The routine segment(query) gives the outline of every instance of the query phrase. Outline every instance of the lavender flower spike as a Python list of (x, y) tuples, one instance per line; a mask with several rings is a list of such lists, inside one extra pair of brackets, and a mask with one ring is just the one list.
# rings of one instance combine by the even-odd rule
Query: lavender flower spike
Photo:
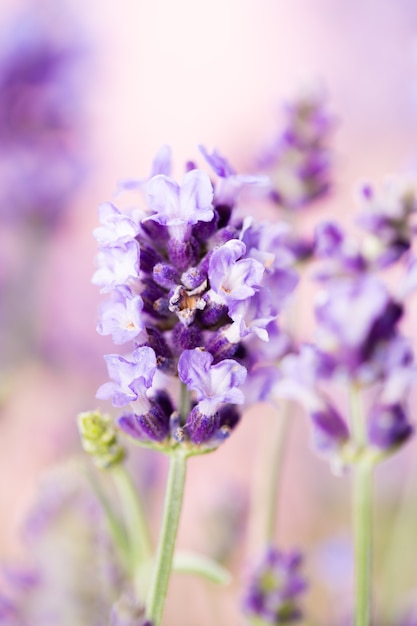
[(132, 360), (128, 360), (116, 354), (108, 355), (105, 358), (111, 382), (106, 383), (99, 388), (97, 392), (96, 397), (100, 399), (111, 399), (114, 407), (120, 407), (125, 406), (133, 402), (135, 403), (135, 412), (141, 415), (147, 413), (150, 407), (150, 403), (146, 395), (146, 391), (151, 387), (156, 368), (156, 355), (152, 348), (145, 346), (136, 349), (132, 354)]
[(273, 626), (299, 620), (302, 616), (298, 603), (299, 596), (305, 591), (307, 585), (305, 579), (299, 572), (302, 562), (302, 557), (300, 553), (295, 551), (286, 554), (273, 547), (269, 547), (257, 564), (252, 574), (243, 602), (244, 611), (249, 617), (262, 620), (262, 624), (269, 624)]
[(146, 188), (148, 203), (154, 214), (147, 218), (155, 221), (161, 225), (168, 226), (171, 236), (178, 241), (184, 241), (189, 237), (190, 227), (200, 221), (209, 222), (213, 219), (214, 214), (212, 205), (213, 191), (211, 181), (205, 172), (198, 170), (192, 170), (185, 174), (181, 187), (171, 178), (162, 174), (155, 176), (148, 181)]

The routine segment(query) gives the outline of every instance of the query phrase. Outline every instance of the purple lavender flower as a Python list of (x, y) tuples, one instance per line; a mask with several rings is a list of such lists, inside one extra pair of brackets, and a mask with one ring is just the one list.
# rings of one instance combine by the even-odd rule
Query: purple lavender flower
[[(33, 217), (44, 226), (53, 226), (68, 205), (70, 197), (83, 179), (85, 166), (79, 159), (81, 139), (80, 59), (86, 60), (86, 54), (70, 35), (72, 28), (70, 16), (65, 15), (65, 32), (41, 10), (26, 13), (7, 27), (7, 34), (3, 33), (0, 55), (0, 154), (1, 210), (3, 218), (14, 221)], [(69, 33), (68, 39), (56, 36), (57, 31)]]
[[(295, 256), (268, 233), (271, 224), (255, 225), (252, 218), (234, 219), (232, 206), (213, 205), (213, 187), (207, 174), (190, 165), (181, 186), (166, 174), (158, 174), (136, 187), (140, 193), (145, 188), (150, 211), (122, 210), (110, 203), (102, 205), (100, 211), (101, 227), (94, 232), (99, 243), (98, 268), (92, 280), (111, 296), (102, 309), (97, 329), (102, 334), (111, 334), (116, 343), (134, 342), (130, 357), (110, 355), (106, 358), (111, 381), (99, 388), (98, 398), (112, 400), (114, 407), (130, 406), (118, 419), (119, 427), (137, 441), (158, 442), (158, 446), (178, 446), (182, 441), (194, 443), (198, 451), (203, 446), (215, 447), (238, 425), (240, 414), (236, 407), (243, 402), (242, 386), (246, 377), (246, 361), (253, 367), (257, 358), (251, 358), (250, 340), (260, 338), (266, 342), (283, 303), (298, 282), (291, 266)], [(166, 375), (173, 376), (187, 386), (190, 403), (188, 414), (182, 414), (177, 402), (171, 400), (164, 389)], [(234, 176), (225, 160), (215, 154), (215, 168), (224, 176)]]
[(286, 118), (284, 128), (269, 148), (265, 150), (259, 161), (261, 171), (268, 174), (271, 180), (269, 195), (276, 204), (288, 210), (299, 210), (309, 205), (314, 201), (325, 196), (330, 188), (330, 171), (331, 159), (329, 149), (327, 145), (329, 136), (335, 124), (325, 109), (326, 105), (326, 99), (324, 93), (319, 90), (312, 90), (305, 93), (286, 106), (284, 113)]
[(218, 178), (214, 191), (214, 205), (217, 207), (234, 207), (238, 199), (239, 194), (244, 188), (249, 186), (258, 187), (267, 187), (269, 180), (267, 176), (239, 175), (225, 158), (215, 149), (210, 155), (205, 148), (200, 145), (199, 148), (205, 159), (217, 176)]
[(156, 368), (156, 356), (154, 351), (150, 347), (144, 346), (135, 350), (132, 354), (132, 360), (126, 359), (118, 355), (107, 355), (105, 358), (109, 374), (112, 381), (101, 386), (97, 392), (97, 397), (101, 399), (112, 399), (113, 406), (121, 407), (134, 403), (135, 408), (139, 414), (145, 414), (149, 410), (150, 406), (147, 396), (147, 390), (151, 387)]
[(108, 623), (111, 607), (127, 584), (127, 577), (112, 548), (107, 525), (101, 508), (85, 479), (85, 473), (74, 459), (45, 474), (35, 504), (24, 522), (25, 560), (23, 565), (6, 566), (0, 598), (0, 623), (9, 626), (51, 625), (70, 626), (76, 624), (94, 626), (101, 626)]
[(133, 279), (138, 278), (139, 274), (139, 248), (136, 241), (132, 241), (120, 246), (102, 248), (97, 256), (97, 262), (99, 266), (93, 277), (93, 283), (101, 287), (103, 292), (110, 291), (115, 288), (126, 285)]
[(101, 312), (101, 319), (97, 327), (98, 334), (107, 335), (111, 335), (115, 344), (122, 344), (138, 337), (144, 329), (141, 313), (143, 306), (143, 300), (139, 295), (134, 296), (128, 289), (124, 291), (120, 290), (114, 291), (114, 296), (112, 300), (107, 301), (104, 305)]
[(397, 324), (402, 314), (402, 306), (392, 299), (383, 283), (375, 278), (366, 275), (355, 280), (347, 280), (333, 281), (322, 293), (315, 313), (319, 323), (317, 334), (317, 346), (327, 361), (333, 361), (333, 369), (341, 369), (350, 376), (371, 380), (378, 374), (374, 370), (379, 362), (380, 353), (397, 335)]
[(181, 354), (178, 364), (178, 373), (181, 380), (192, 390), (196, 391), (198, 403), (192, 410), (187, 419), (186, 426), (191, 438), (194, 443), (202, 443), (211, 439), (219, 429), (221, 425), (219, 410), (220, 406), (225, 403), (242, 404), (244, 400), (243, 392), (238, 388), (244, 383), (246, 376), (246, 369), (233, 359), (225, 359), (213, 366), (213, 357), (210, 353), (199, 349), (194, 350), (186, 350)]
[(323, 374), (323, 366), (321, 356), (313, 346), (305, 344), (301, 348), (298, 354), (290, 353), (282, 359), (280, 366), (280, 380), (275, 384), (274, 392), (277, 397), (285, 397), (299, 402), (310, 416), (315, 450), (328, 457), (335, 467), (345, 446), (349, 441), (350, 434), (346, 421), (320, 387), (320, 378)]
[(321, 280), (327, 280), (343, 276), (359, 276), (368, 269), (368, 261), (363, 252), (359, 244), (352, 238), (347, 236), (339, 225), (333, 222), (321, 222), (316, 228), (314, 242), (314, 253), (317, 259), (325, 260), (324, 265), (316, 272), (315, 277)]
[(417, 209), (417, 203), (414, 189), (415, 185), (409, 181), (391, 180), (380, 194), (376, 194), (372, 187), (367, 185), (362, 188), (361, 197), (363, 208), (357, 222), (368, 234), (365, 244), (367, 253), (374, 263), (381, 267), (386, 267), (396, 261), (406, 252), (410, 249), (415, 226), (411, 221)]
[(370, 444), (385, 453), (393, 451), (407, 441), (412, 435), (414, 430), (403, 407), (399, 404), (391, 405), (386, 405), (376, 404), (371, 410), (369, 418), (368, 429), (368, 438)]
[(259, 560), (250, 577), (243, 600), (243, 609), (248, 618), (258, 618), (266, 624), (276, 625), (296, 621), (302, 618), (302, 613), (298, 603), (301, 595), (306, 589), (307, 585), (305, 578), (301, 575), (302, 557), (298, 551), (284, 553), (273, 547), (269, 547)]
[[(385, 283), (373, 273), (385, 265), (400, 257), (391, 254), (395, 247), (393, 229), (383, 238), (376, 254), (369, 246), (369, 241), (360, 242), (344, 233), (340, 227), (331, 222), (325, 222), (316, 229), (315, 252), (317, 257), (324, 260), (324, 266), (316, 276), (324, 282), (318, 297), (315, 310), (317, 323), (314, 348), (302, 348), (299, 358), (292, 355), (285, 358), (281, 367), (282, 378), (275, 389), (276, 393), (298, 399), (305, 407), (312, 418), (317, 449), (334, 448), (342, 463), (354, 461), (370, 450), (376, 461), (375, 447), (381, 457), (396, 449), (412, 435), (413, 428), (405, 412), (405, 398), (415, 374), (412, 351), (408, 342), (401, 336), (400, 325), (405, 306), (404, 299), (413, 287), (413, 266), (394, 299)], [(343, 380), (350, 386), (370, 387), (377, 398), (366, 419), (367, 441), (356, 442), (351, 435), (344, 419), (325, 398), (321, 388), (323, 384)], [(392, 200), (390, 211), (384, 204), (384, 210), (407, 220), (414, 208), (413, 195), (400, 199), (397, 194)], [(366, 189), (367, 201), (374, 199), (371, 190)], [(390, 227), (395, 230), (395, 218)], [(374, 210), (375, 216), (380, 207)]]
[(141, 441), (152, 440), (150, 441), (160, 442), (167, 438), (171, 431), (171, 424), (175, 419), (174, 409), (169, 395), (163, 390), (154, 390), (154, 394), (145, 405), (142, 406), (142, 410), (138, 410), (137, 404), (131, 406), (136, 412), (122, 415), (118, 418), (117, 422), (120, 428), (133, 439)]
[(220, 302), (226, 304), (232, 309), (235, 302), (245, 300), (254, 295), (257, 288), (260, 284), (264, 271), (263, 265), (254, 259), (246, 258), (242, 258), (246, 250), (246, 246), (242, 241), (231, 239), (222, 246), (214, 250), (210, 258), (208, 276), (212, 290), (215, 292), (216, 296), (210, 296), (215, 298), (218, 297)]
[(102, 204), (99, 208), (99, 218), (101, 226), (93, 230), (93, 233), (100, 247), (119, 246), (126, 244), (134, 240), (139, 231), (139, 225), (133, 218), (121, 212), (112, 203), (108, 202)]
[(213, 366), (213, 357), (210, 353), (200, 349), (182, 351), (178, 365), (179, 377), (189, 388), (196, 391), (200, 409), (209, 415), (215, 412), (221, 403), (228, 402), (242, 404), (244, 395), (238, 387), (243, 383), (246, 376), (245, 368), (240, 365), (235, 361), (230, 359), (225, 360)]
[(152, 163), (150, 174), (148, 178), (140, 179), (125, 179), (118, 182), (118, 193), (121, 193), (125, 191), (134, 190), (140, 191), (144, 193), (146, 192), (146, 183), (155, 176), (160, 175), (170, 176), (172, 167), (171, 158), (171, 150), (169, 146), (164, 145), (158, 151)]
[(189, 238), (190, 226), (200, 221), (207, 222), (213, 220), (213, 210), (212, 205), (213, 191), (212, 186), (207, 174), (198, 170), (193, 170), (185, 174), (183, 183), (180, 187), (173, 179), (161, 174), (150, 179), (146, 185), (146, 189), (149, 207), (153, 213), (149, 218), (162, 225), (167, 226), (172, 237), (181, 242)]

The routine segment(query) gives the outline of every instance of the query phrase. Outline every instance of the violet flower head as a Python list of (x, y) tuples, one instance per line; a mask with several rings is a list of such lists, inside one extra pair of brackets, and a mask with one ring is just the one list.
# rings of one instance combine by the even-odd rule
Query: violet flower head
[(391, 179), (378, 194), (371, 186), (367, 185), (362, 188), (361, 199), (362, 209), (357, 222), (368, 233), (365, 242), (365, 251), (374, 264), (382, 268), (392, 264), (400, 258), (410, 249), (415, 228), (415, 214), (417, 210), (417, 203), (415, 189), (415, 181)]
[(331, 185), (331, 157), (328, 145), (329, 136), (334, 126), (334, 121), (326, 110), (327, 103), (324, 93), (318, 89), (312, 89), (303, 94), (287, 105), (284, 111), (285, 116), (284, 129), (260, 158), (259, 165), (261, 172), (268, 174), (271, 180), (269, 195), (276, 204), (291, 211), (303, 209), (327, 194)]
[(349, 377), (362, 379), (369, 382), (377, 377), (381, 359), (381, 351), (388, 349), (391, 341), (395, 339), (398, 333), (397, 326), (403, 311), (402, 305), (393, 300), (384, 284), (376, 278), (364, 275), (356, 280), (335, 280), (321, 294), (316, 310), (318, 325), (316, 344), (324, 359), (333, 364), (332, 370), (345, 372)]
[(302, 613), (299, 605), (300, 597), (307, 588), (306, 580), (300, 571), (302, 566), (302, 555), (296, 551), (284, 553), (271, 546), (259, 560), (249, 580), (243, 600), (243, 611), (250, 618), (262, 620), (262, 623), (274, 625), (284, 624), (297, 621), (302, 618)]
[[(53, 18), (40, 10), (36, 12), (27, 12), (13, 24), (9, 24), (0, 52), (0, 176), (2, 193), (0, 201), (3, 219), (14, 221), (31, 218), (45, 226), (53, 226), (67, 206), (71, 196), (82, 180), (85, 172), (85, 165), (80, 158), (83, 120), (81, 90), (84, 74), (81, 69), (87, 59), (87, 51), (73, 42), (80, 41), (79, 25), (72, 24), (71, 15), (65, 15), (65, 30), (61, 28), (55, 14)], [(77, 39), (70, 33), (77, 28)]]
[(321, 455), (325, 456), (331, 463), (334, 470), (338, 471), (346, 447), (350, 440), (350, 432), (345, 418), (337, 409), (321, 388), (320, 379), (328, 374), (324, 368), (323, 358), (313, 345), (303, 344), (298, 353), (291, 353), (283, 357), (280, 366), (280, 378), (276, 383), (273, 391), (275, 396), (279, 398), (288, 398), (300, 403), (308, 414), (310, 418), (314, 448)]
[[(125, 409), (117, 420), (119, 427), (132, 438), (161, 448), (186, 444), (190, 450), (213, 448), (223, 441), (238, 424), (240, 417), (239, 406), (245, 401), (242, 389), (247, 374), (246, 363), (254, 364), (256, 360), (250, 340), (260, 338), (266, 343), (283, 303), (297, 283), (289, 265), (294, 257), (266, 233), (272, 226), (266, 223), (257, 226), (251, 218), (235, 218), (232, 206), (216, 205), (213, 184), (207, 174), (189, 165), (181, 185), (166, 174), (157, 174), (136, 188), (141, 195), (144, 189), (148, 206), (139, 211), (135, 207), (124, 209), (106, 202), (100, 209), (101, 226), (94, 231), (99, 245), (98, 264), (93, 280), (109, 298), (101, 310), (97, 329), (101, 334), (111, 335), (115, 343), (127, 345), (128, 356), (113, 354), (106, 357), (110, 381), (100, 387), (97, 396)], [(226, 176), (232, 175), (226, 161), (217, 155), (216, 167)], [(174, 400), (170, 395), (181, 388), (188, 402)], [(279, 283), (282, 287), (272, 296), (274, 286)]]
[(356, 240), (348, 236), (336, 222), (320, 222), (316, 228), (314, 238), (314, 254), (315, 258), (323, 262), (315, 274), (316, 279), (323, 281), (344, 276), (359, 277), (370, 267), (367, 259), (364, 255), (360, 245)]

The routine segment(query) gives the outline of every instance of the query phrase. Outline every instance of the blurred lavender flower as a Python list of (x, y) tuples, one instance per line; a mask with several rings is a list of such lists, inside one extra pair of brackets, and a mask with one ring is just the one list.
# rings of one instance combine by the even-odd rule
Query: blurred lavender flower
[[(237, 176), (223, 157), (216, 154), (210, 158), (224, 188), (235, 189), (228, 197), (230, 205), (225, 205), (225, 196), (218, 197), (218, 188), (205, 173), (189, 165), (181, 186), (167, 174), (159, 173), (129, 186), (143, 194), (149, 208), (145, 213), (130, 209), (123, 212), (109, 202), (100, 208), (100, 227), (93, 232), (99, 244), (98, 267), (92, 281), (110, 294), (110, 300), (102, 309), (98, 329), (101, 334), (111, 334), (116, 343), (134, 343), (129, 356), (109, 355), (106, 359), (111, 381), (100, 388), (96, 397), (112, 400), (114, 407), (130, 407), (118, 420), (120, 427), (134, 439), (164, 446), (180, 445), (181, 440), (199, 446), (216, 447), (240, 421), (236, 406), (245, 400), (241, 389), (246, 377), (245, 362), (253, 364), (257, 357), (249, 358), (251, 338), (259, 337), (268, 342), (270, 324), (274, 323), (285, 300), (296, 286), (297, 276), (291, 267), (293, 255), (271, 237), (269, 224), (255, 224), (251, 218), (237, 220), (233, 214), (240, 186), (249, 183), (244, 177), (236, 184)], [(177, 387), (183, 385), (190, 398), (190, 406), (181, 406), (171, 400), (166, 375), (175, 377)]]
[(270, 198), (278, 205), (291, 211), (302, 209), (326, 195), (330, 188), (331, 155), (328, 146), (329, 137), (334, 127), (334, 121), (326, 110), (327, 103), (324, 92), (319, 88), (310, 89), (292, 101), (284, 108), (285, 120), (284, 129), (259, 159), (259, 168), (261, 172), (268, 174), (271, 180), (269, 191)]
[(341, 371), (357, 381), (371, 382), (377, 378), (383, 365), (383, 351), (389, 350), (391, 343), (398, 335), (398, 323), (403, 313), (403, 305), (393, 300), (384, 284), (375, 277), (365, 275), (353, 280), (335, 280), (330, 283), (320, 292), (316, 309), (316, 316), (318, 323), (316, 343), (318, 350), (322, 353), (331, 374)]
[(306, 590), (307, 584), (305, 579), (300, 572), (302, 564), (302, 555), (298, 552), (283, 553), (271, 546), (260, 558), (249, 579), (243, 601), (243, 609), (248, 618), (264, 620), (261, 623), (276, 625), (296, 621), (303, 617), (298, 603), (301, 594)]
[(85, 50), (81, 50), (79, 31), (77, 39), (71, 36), (71, 18), (63, 13), (57, 15), (52, 7), (50, 11), (27, 11), (7, 28), (7, 35), (3, 37), (0, 52), (0, 149), (1, 214), (3, 219), (14, 221), (31, 219), (45, 227), (53, 226), (67, 207), (70, 199), (82, 179), (85, 168), (81, 158), (81, 60), (86, 58)]
[(0, 315), (0, 341), (2, 345), (1, 366), (9, 368), (39, 348), (41, 342), (38, 333), (39, 287), (48, 238), (60, 223), (86, 175), (85, 107), (85, 87), (91, 55), (83, 41), (82, 27), (65, 5), (47, 2), (41, 4), (23, 3), (19, 13), (2, 25), (0, 52), (0, 215), (3, 228), (14, 244), (2, 260), (5, 265), (4, 278), (1, 282), (2, 308)]
[(45, 476), (37, 502), (27, 518), (24, 529), (29, 565), (3, 567), (3, 582), (0, 595), (0, 623), (9, 626), (49, 626), (53, 624), (57, 626), (102, 626), (108, 622), (112, 606), (128, 586), (124, 571), (113, 550), (101, 507), (85, 482), (85, 473), (74, 461), (55, 469)]
[(416, 229), (413, 219), (417, 209), (417, 204), (415, 192), (415, 181), (396, 179), (391, 179), (380, 193), (376, 193), (370, 185), (366, 185), (362, 188), (361, 198), (363, 207), (358, 219), (358, 223), (368, 234), (364, 244), (367, 255), (380, 267), (385, 267), (392, 264), (410, 249), (413, 235)]
[[(274, 392), (300, 401), (311, 416), (317, 446), (320, 451), (329, 452), (331, 460), (337, 464), (354, 461), (359, 451), (352, 437), (346, 418), (337, 411), (322, 389), (325, 384), (343, 382), (348, 388), (369, 389), (370, 408), (365, 427), (366, 441), (361, 444), (377, 459), (394, 451), (412, 435), (413, 429), (405, 409), (405, 400), (416, 373), (411, 345), (401, 334), (401, 323), (406, 307), (405, 299), (414, 288), (414, 263), (410, 262), (395, 296), (377, 272), (401, 258), (411, 245), (412, 217), (415, 210), (414, 193), (407, 184), (401, 194), (398, 185), (390, 188), (391, 195), (384, 196), (376, 201), (370, 189), (366, 191), (367, 212), (362, 215), (361, 222), (367, 233), (362, 239), (348, 235), (334, 222), (325, 222), (316, 227), (315, 254), (320, 263), (319, 270), (315, 272), (315, 278), (321, 281), (321, 288), (317, 296), (315, 310), (317, 325), (313, 346), (302, 346), (299, 354), (285, 357), (281, 367), (282, 380), (275, 386)], [(370, 232), (375, 240), (375, 245), (370, 243)], [(405, 245), (398, 245), (399, 237)]]

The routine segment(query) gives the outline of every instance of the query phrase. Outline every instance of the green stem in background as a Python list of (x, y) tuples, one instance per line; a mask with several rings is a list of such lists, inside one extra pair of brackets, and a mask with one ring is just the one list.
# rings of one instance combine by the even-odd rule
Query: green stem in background
[(289, 422), (290, 402), (282, 401), (276, 408), (276, 412), (268, 421), (267, 427), (263, 429), (260, 445), (262, 450), (255, 468), (254, 482), (252, 490), (252, 504), (254, 513), (250, 518), (249, 539), (249, 551), (256, 553), (267, 544), (273, 543), (278, 515), (278, 503), (285, 449), (285, 443), (287, 439)]
[(352, 496), (355, 576), (355, 626), (370, 626), (371, 616), (372, 594), (371, 571), (372, 555), (372, 464), (363, 453), (366, 443), (366, 422), (363, 413), (359, 387), (352, 385), (350, 396), (351, 420), (352, 435), (358, 451), (358, 460), (352, 467), (353, 475), (353, 492)]
[(273, 543), (275, 530), (276, 529), (278, 512), (278, 497), (282, 475), (285, 447), (285, 443), (287, 439), (289, 423), (290, 404), (289, 401), (281, 401), (281, 412), (277, 406), (277, 413), (271, 438), (270, 449), (270, 457), (269, 472), (265, 472), (266, 488), (267, 486), (266, 503), (265, 527), (264, 536), (267, 543)]
[(130, 567), (130, 551), (127, 537), (124, 526), (114, 512), (103, 489), (94, 474), (88, 466), (85, 470), (87, 478), (90, 483), (93, 490), (104, 511), (110, 535), (118, 553), (122, 564), (126, 571), (129, 571)]
[[(414, 565), (413, 560), (409, 559), (410, 544), (409, 539), (415, 531), (415, 520), (417, 516), (417, 502), (415, 497), (416, 491), (417, 467), (415, 454), (408, 459), (407, 473), (399, 489), (398, 500), (395, 505), (393, 518), (388, 533), (387, 539), (384, 543), (384, 548), (378, 569), (380, 580), (380, 589), (381, 613), (388, 623), (394, 623), (401, 610), (401, 602), (405, 584), (407, 580), (414, 580)], [(397, 576), (396, 572), (401, 572), (401, 576)]]
[(156, 557), (154, 564), (150, 585), (147, 604), (147, 616), (154, 626), (158, 626), (161, 622), (173, 560), (176, 537), (182, 508), (183, 497), (186, 474), (187, 455), (181, 449), (171, 452), (169, 472), (165, 496), (165, 502), (162, 523)]
[(152, 554), (152, 549), (149, 530), (141, 501), (136, 488), (129, 474), (123, 464), (117, 464), (110, 471), (117, 489), (122, 509), (123, 515), (128, 537), (130, 568), (138, 598), (143, 597), (146, 575), (146, 569), (149, 565)]
[(355, 576), (355, 626), (370, 626), (371, 620), (371, 573), (372, 551), (372, 466), (368, 463), (360, 463), (354, 467), (353, 486), (353, 521)]

